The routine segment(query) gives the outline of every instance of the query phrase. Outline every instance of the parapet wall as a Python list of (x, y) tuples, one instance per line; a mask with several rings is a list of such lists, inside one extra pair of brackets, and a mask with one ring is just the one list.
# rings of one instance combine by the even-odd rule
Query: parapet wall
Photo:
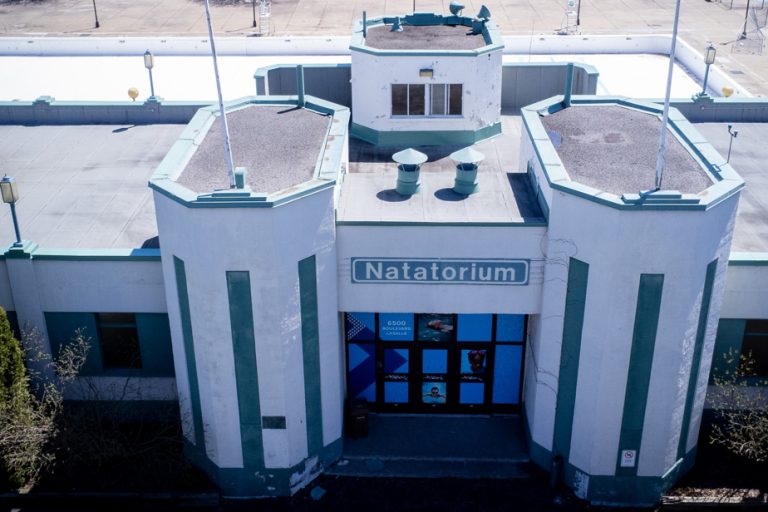
[[(502, 84), (501, 109), (506, 110), (518, 110), (524, 106), (564, 92), (567, 63), (516, 63), (502, 65)], [(317, 65), (304, 65), (304, 81), (306, 93), (335, 103), (347, 106), (351, 106), (351, 66), (347, 64), (319, 64)], [(297, 95), (296, 82), (296, 65), (275, 65), (258, 69), (254, 75), (257, 95)], [(573, 95), (592, 95), (596, 93), (599, 73), (594, 67), (583, 64), (574, 64)]]
[(176, 102), (159, 99), (142, 102), (89, 102), (55, 101), (54, 97), (44, 96), (30, 102), (13, 101), (9, 102), (0, 102), (0, 125), (78, 125), (101, 124), (187, 124), (199, 109), (210, 104), (205, 102)]

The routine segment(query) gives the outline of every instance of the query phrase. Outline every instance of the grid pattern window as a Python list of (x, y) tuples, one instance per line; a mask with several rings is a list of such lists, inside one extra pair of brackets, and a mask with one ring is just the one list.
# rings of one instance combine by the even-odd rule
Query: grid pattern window
[(462, 84), (432, 84), (428, 86), (424, 84), (392, 84), (391, 88), (392, 98), (392, 116), (427, 116), (427, 104), (429, 108), (429, 116), (460, 116), (462, 112), (462, 98), (463, 88)]
[(754, 363), (754, 371), (756, 376), (768, 377), (768, 320), (748, 320), (746, 323), (741, 354), (750, 356)]
[(98, 326), (103, 369), (138, 369), (142, 367), (141, 354), (135, 313), (98, 313), (96, 317)]

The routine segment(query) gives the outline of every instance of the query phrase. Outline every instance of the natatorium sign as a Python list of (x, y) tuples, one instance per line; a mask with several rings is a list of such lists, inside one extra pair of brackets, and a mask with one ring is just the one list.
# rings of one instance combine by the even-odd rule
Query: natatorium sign
[(488, 259), (392, 258), (352, 258), (352, 283), (391, 283), (424, 284), (478, 284), (501, 285), (526, 285), (528, 281), (529, 260), (519, 259)]

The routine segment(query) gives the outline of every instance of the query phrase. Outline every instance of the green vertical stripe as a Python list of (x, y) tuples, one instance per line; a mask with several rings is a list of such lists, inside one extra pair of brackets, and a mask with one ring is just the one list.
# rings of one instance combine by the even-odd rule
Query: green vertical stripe
[(185, 355), (186, 359), (190, 392), (190, 397), (195, 435), (195, 445), (205, 454), (205, 446), (197, 370), (190, 311), (187, 285), (184, 262), (174, 255), (174, 264), (183, 338)]
[(718, 261), (716, 258), (707, 267), (695, 342), (694, 351), (691, 364), (683, 419), (681, 426), (681, 432), (677, 454), (679, 459), (685, 455), (690, 424), (690, 421), (699, 372), (702, 352), (705, 339), (713, 285)]
[[(636, 476), (651, 374), (652, 364), (659, 319), (664, 277), (662, 274), (641, 274), (640, 279), (628, 373), (627, 378), (617, 462), (617, 475)], [(621, 467), (621, 450), (636, 450), (635, 467)]]
[(304, 381), (308, 453), (312, 455), (319, 453), (323, 446), (322, 407), (321, 398), (319, 338), (316, 266), (315, 255), (299, 261), (298, 267), (301, 316), (303, 357), (304, 365)]
[(236, 382), (243, 459), (245, 467), (263, 467), (264, 463), (260, 406), (252, 304), (249, 271), (228, 271), (226, 273)]
[(588, 278), (589, 264), (570, 257), (564, 316), (563, 336), (562, 340), (553, 443), (553, 454), (568, 458), (570, 450), (580, 353)]

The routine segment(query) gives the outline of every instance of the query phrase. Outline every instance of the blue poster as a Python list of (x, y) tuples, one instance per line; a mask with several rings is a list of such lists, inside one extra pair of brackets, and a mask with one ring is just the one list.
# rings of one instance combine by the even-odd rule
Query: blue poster
[(381, 313), (379, 316), (379, 339), (386, 341), (413, 341), (414, 337), (414, 315), (407, 313)]
[(524, 325), (525, 315), (499, 314), (497, 317), (496, 341), (501, 342), (522, 342), (524, 335)]
[(454, 333), (453, 316), (449, 314), (418, 314), (418, 335), (419, 341), (429, 341), (442, 342), (453, 341), (455, 332)]
[(446, 404), (446, 382), (425, 382), (422, 386), (422, 401), (426, 404)]
[(491, 341), (492, 335), (492, 320), (493, 316), (490, 314), (460, 314), (458, 317), (458, 341), (467, 341), (482, 342)]
[(373, 341), (375, 338), (375, 313), (346, 313), (346, 333), (348, 341)]

